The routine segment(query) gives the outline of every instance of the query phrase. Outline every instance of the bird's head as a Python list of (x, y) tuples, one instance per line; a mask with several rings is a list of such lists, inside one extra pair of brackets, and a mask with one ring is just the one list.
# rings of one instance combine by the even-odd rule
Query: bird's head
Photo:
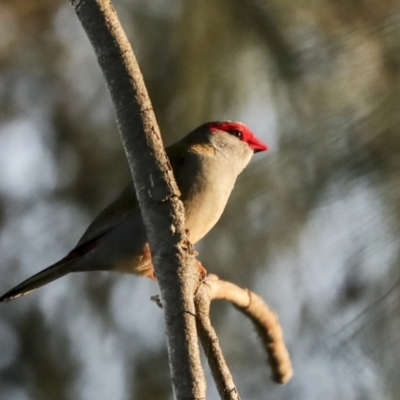
[(223, 136), (227, 134), (235, 138), (239, 141), (247, 144), (250, 149), (255, 153), (265, 151), (268, 149), (268, 146), (259, 139), (251, 132), (247, 126), (242, 123), (238, 122), (226, 121), (220, 122), (211, 122), (207, 124), (208, 128), (214, 135), (218, 135)]
[(230, 121), (217, 121), (205, 123), (190, 133), (180, 141), (169, 151), (170, 155), (174, 152), (179, 153), (186, 151), (194, 152), (204, 156), (208, 163), (212, 160), (218, 164), (223, 168), (229, 170), (234, 174), (240, 173), (245, 167), (255, 153), (265, 151), (268, 149), (267, 145), (260, 140), (243, 123)]

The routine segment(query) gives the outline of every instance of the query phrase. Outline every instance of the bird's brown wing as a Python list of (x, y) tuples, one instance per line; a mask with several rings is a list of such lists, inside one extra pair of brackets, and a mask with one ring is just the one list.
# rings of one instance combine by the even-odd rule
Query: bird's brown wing
[(129, 183), (119, 196), (99, 214), (89, 226), (78, 242), (75, 248), (80, 246), (85, 243), (86, 243), (110, 230), (122, 222), (131, 217), (135, 214), (140, 212), (134, 188), (133, 183)]
[[(84, 233), (75, 247), (75, 249), (83, 244), (87, 243), (103, 234), (129, 218), (140, 212), (140, 211), (133, 183), (129, 183), (125, 188), (120, 195), (97, 216)], [(174, 171), (179, 171), (184, 161), (183, 153), (178, 145), (178, 143), (167, 148), (166, 150), (170, 159), (171, 164)]]
[(183, 167), (185, 163), (187, 152), (183, 150), (181, 142), (177, 142), (166, 149), (167, 154), (173, 171), (174, 172), (174, 176), (179, 186), (181, 179), (181, 175), (184, 171)]

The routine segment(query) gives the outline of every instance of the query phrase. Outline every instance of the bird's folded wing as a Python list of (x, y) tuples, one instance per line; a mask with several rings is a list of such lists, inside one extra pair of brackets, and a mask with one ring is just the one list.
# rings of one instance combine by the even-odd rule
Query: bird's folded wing
[(140, 212), (139, 207), (134, 188), (132, 183), (130, 183), (115, 200), (100, 213), (89, 226), (78, 242), (75, 248), (76, 248), (98, 237), (134, 215)]
[[(100, 213), (89, 226), (75, 247), (76, 248), (98, 237), (134, 215), (141, 212), (140, 210), (133, 183), (130, 183), (115, 200)], [(180, 141), (176, 144), (171, 146), (166, 149), (173, 169), (175, 172), (180, 171), (185, 159), (184, 154), (181, 150)], [(180, 180), (180, 176), (175, 176), (178, 182)]]

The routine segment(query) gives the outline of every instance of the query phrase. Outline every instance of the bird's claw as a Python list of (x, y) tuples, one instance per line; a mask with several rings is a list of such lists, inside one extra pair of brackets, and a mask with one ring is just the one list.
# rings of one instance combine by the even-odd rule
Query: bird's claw
[(202, 281), (206, 278), (208, 273), (207, 271), (200, 261), (196, 260), (198, 269), (199, 269), (201, 281)]

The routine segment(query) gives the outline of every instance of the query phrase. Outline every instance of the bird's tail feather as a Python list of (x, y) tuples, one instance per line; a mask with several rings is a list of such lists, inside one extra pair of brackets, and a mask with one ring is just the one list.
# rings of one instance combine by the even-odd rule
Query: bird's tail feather
[(25, 295), (69, 273), (71, 270), (69, 266), (70, 260), (63, 259), (29, 278), (10, 290), (2, 296), (0, 298), (0, 303), (10, 301), (17, 298)]

